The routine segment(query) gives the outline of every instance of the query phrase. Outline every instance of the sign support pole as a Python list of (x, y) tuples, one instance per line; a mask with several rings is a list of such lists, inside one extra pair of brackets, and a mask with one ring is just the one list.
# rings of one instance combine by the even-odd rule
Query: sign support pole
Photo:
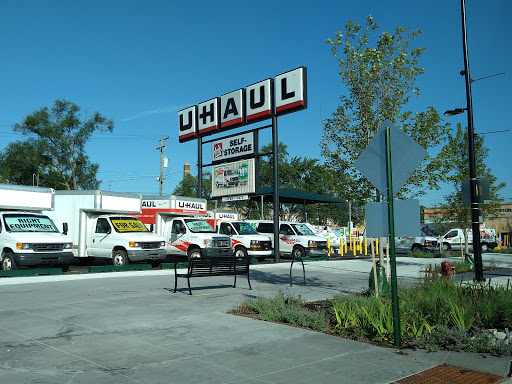
[[(198, 188), (197, 192), (197, 196), (198, 198), (202, 198), (202, 137), (198, 137), (198, 174), (197, 179), (198, 177), (197, 184), (197, 188)], [(212, 178), (213, 180), (213, 176), (212, 174)]]
[(274, 112), (272, 115), (272, 131), (273, 153), (273, 210), (274, 232), (274, 262), (280, 262), (279, 245), (279, 226), (280, 228), (279, 219), (279, 174), (278, 151), (278, 140), (277, 121), (277, 117)]
[(386, 165), (387, 177), (388, 199), (388, 207), (389, 233), (390, 239), (389, 244), (391, 268), (392, 307), (393, 314), (394, 334), (395, 346), (399, 346), (401, 342), (400, 327), (399, 303), (397, 289), (396, 263), (395, 246), (394, 212), (394, 197), (392, 179), (391, 148), (391, 139), (390, 128), (388, 125), (385, 129)]

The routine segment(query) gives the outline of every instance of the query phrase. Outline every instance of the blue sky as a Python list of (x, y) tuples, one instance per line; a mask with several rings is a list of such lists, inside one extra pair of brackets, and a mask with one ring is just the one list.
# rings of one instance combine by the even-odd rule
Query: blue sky
[[(102, 182), (101, 189), (157, 195), (160, 186), (156, 179), (160, 171), (159, 138), (169, 136), (163, 154), (170, 159), (162, 192), (171, 193), (182, 177), (184, 162), (190, 162), (193, 174), (197, 172), (197, 142), (178, 143), (178, 110), (301, 66), (308, 68), (308, 109), (279, 118), (279, 139), (287, 144), (290, 155), (321, 158), (319, 145), (322, 135), (321, 121), (335, 110), (339, 97), (347, 91), (339, 79), (337, 63), (325, 40), (344, 27), (349, 18), (361, 24), (370, 13), (383, 31), (393, 31), (395, 26), (409, 26), (424, 32), (413, 44), (427, 49), (420, 62), (426, 71), (418, 81), (422, 93), (409, 108), (414, 111), (424, 111), (429, 105), (441, 112), (466, 105), (464, 77), (458, 74), (463, 69), (460, 0), (435, 0), (427, 2), (413, 2), (405, 0), (373, 1), (198, 1), (55, 1), (0, 0), (0, 151), (11, 141), (24, 139), (10, 130), (13, 124), (21, 121), (28, 114), (44, 106), (50, 107), (56, 99), (66, 99), (79, 105), (86, 114), (98, 111), (116, 122), (113, 134), (96, 134), (86, 148), (90, 159), (100, 165), (98, 177)], [(512, 2), (505, 0), (467, 1), (468, 43), (471, 75), (474, 79), (502, 72), (507, 74), (472, 83), (475, 132), (486, 132), (510, 129), (512, 45), (508, 26)], [(512, 174), (508, 155), (512, 132), (485, 135), (485, 143), (490, 150), (487, 163), (499, 180), (508, 184), (501, 197), (512, 198)], [(428, 206), (440, 202), (449, 189), (429, 194), (419, 202)], [(459, 122), (466, 126), (466, 114), (448, 118), (454, 126)], [(211, 153), (208, 145), (203, 146), (203, 163), (210, 163)], [(259, 137), (261, 145), (271, 142), (270, 130)]]

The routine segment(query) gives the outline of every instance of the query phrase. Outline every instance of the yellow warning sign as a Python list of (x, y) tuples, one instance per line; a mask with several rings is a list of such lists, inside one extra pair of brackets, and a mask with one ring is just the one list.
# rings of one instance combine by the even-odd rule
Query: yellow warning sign
[(131, 220), (111, 220), (116, 229), (120, 232), (144, 232), (148, 231), (144, 224), (139, 220), (129, 219)]

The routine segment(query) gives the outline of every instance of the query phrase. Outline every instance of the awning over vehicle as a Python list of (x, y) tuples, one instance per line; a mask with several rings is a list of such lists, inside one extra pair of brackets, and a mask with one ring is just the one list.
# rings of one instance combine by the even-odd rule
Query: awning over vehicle
[[(322, 203), (349, 203), (345, 200), (341, 200), (334, 198), (317, 194), (310, 192), (300, 190), (284, 189), (280, 188), (279, 191), (279, 199), (281, 203), (309, 204)], [(261, 196), (263, 196), (263, 202), (273, 202), (273, 187), (260, 187), (258, 192), (255, 195), (251, 196), (251, 199), (256, 200), (261, 200)]]

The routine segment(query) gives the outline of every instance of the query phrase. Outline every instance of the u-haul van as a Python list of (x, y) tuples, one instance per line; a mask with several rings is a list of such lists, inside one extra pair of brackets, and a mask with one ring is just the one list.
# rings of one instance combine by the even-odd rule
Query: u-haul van
[(0, 184), (0, 232), (1, 264), (2, 270), (14, 270), (21, 266), (60, 266), (65, 272), (74, 259), (72, 251), (72, 240), (67, 234), (67, 224), (62, 225), (63, 233), (61, 233), (50, 217), (41, 211), (53, 211), (55, 190), (49, 188), (31, 187), (4, 184)]
[[(280, 254), (291, 254), (296, 257), (305, 257), (303, 256), (319, 257), (328, 255), (327, 242), (323, 237), (318, 236), (304, 223), (279, 221), (279, 226), (279, 250)], [(273, 244), (274, 222), (269, 220), (247, 220), (256, 230), (260, 234), (269, 236)]]
[(141, 196), (137, 194), (124, 193), (96, 190), (79, 190), (77, 191), (56, 191), (54, 217), (57, 223), (69, 221), (70, 233), (74, 245), (73, 250), (75, 256), (83, 262), (92, 258), (112, 259), (113, 265), (125, 265), (131, 262), (148, 262), (156, 266), (166, 257), (163, 238), (149, 231), (145, 226), (133, 213), (139, 214), (141, 210)]
[[(440, 238), (444, 251), (455, 250), (461, 250), (461, 245), (464, 249), (466, 241), (465, 237), (467, 232), (468, 240), (468, 246), (472, 251), (473, 240), (473, 236), (471, 228), (466, 231), (460, 228), (453, 228), (449, 230)], [(480, 228), (480, 243), (482, 252), (486, 252), (490, 249), (497, 247), (496, 232), (494, 229), (484, 228)]]
[(239, 220), (239, 217), (237, 211), (233, 210), (214, 210), (212, 211), (207, 211), (206, 218), (206, 219), (211, 226), (216, 229), (219, 222), (222, 221), (234, 221)]
[(237, 220), (230, 221), (220, 221), (217, 226), (217, 233), (231, 237), (231, 247), (236, 257), (243, 257), (248, 255), (261, 261), (268, 257), (272, 256), (273, 252), (271, 239), (267, 236), (259, 234), (249, 222)]
[(165, 248), (167, 255), (176, 256), (184, 256), (189, 259), (203, 256), (207, 257), (214, 256), (232, 256), (231, 243), (230, 237), (218, 235), (210, 224), (205, 220), (206, 216), (206, 199), (184, 197), (171, 195), (167, 197), (169, 207), (164, 210), (155, 212), (155, 232), (165, 238)]

